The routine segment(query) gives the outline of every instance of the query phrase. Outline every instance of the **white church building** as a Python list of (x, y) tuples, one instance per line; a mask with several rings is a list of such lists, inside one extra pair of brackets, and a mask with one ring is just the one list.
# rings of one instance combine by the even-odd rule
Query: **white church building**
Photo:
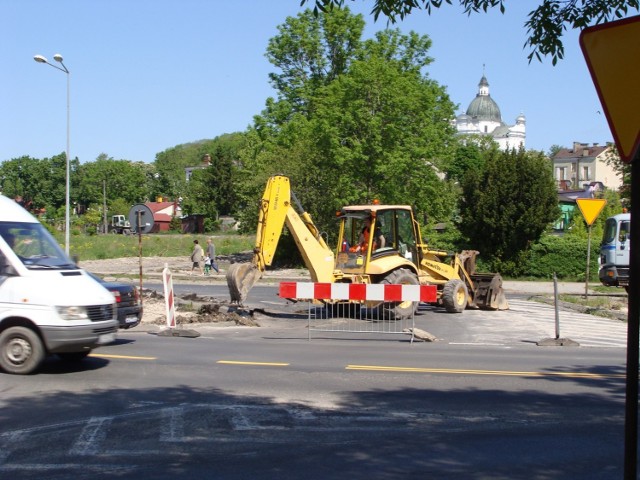
[(526, 120), (524, 115), (520, 114), (516, 119), (515, 125), (507, 125), (502, 120), (500, 109), (497, 104), (491, 97), (489, 91), (489, 84), (484, 73), (478, 85), (478, 92), (476, 96), (471, 102), (465, 113), (457, 116), (454, 122), (458, 135), (489, 135), (499, 145), (500, 149), (505, 150), (513, 148), (517, 149), (525, 146), (526, 134)]

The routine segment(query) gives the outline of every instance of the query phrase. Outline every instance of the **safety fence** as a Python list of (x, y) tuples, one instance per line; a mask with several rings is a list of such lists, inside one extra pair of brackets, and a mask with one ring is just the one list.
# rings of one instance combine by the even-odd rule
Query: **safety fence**
[(432, 285), (368, 284), (339, 283), (281, 282), (279, 288), (279, 297), (300, 302), (308, 302), (308, 337), (310, 341), (313, 332), (333, 332), (339, 334), (395, 334), (410, 335), (413, 343), (415, 324), (415, 313), (420, 302), (433, 303), (437, 297), (437, 288)]

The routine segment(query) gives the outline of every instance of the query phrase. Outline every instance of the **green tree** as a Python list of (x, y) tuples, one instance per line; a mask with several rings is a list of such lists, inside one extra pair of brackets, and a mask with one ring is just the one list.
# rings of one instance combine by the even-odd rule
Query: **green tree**
[[(327, 35), (318, 25), (334, 25), (334, 31), (358, 33), (358, 37), (350, 36), (350, 57), (341, 62), (346, 69), (335, 77), (323, 76), (323, 83), (306, 76), (301, 87), (297, 79), (291, 87), (284, 83), (277, 100), (270, 99), (263, 114), (257, 117), (243, 152), (243, 170), (240, 175), (242, 186), (239, 190), (240, 210), (249, 210), (255, 219), (255, 206), (267, 177), (276, 173), (287, 174), (292, 180), (292, 188), (321, 229), (334, 232), (335, 210), (347, 204), (371, 202), (376, 199), (383, 203), (408, 203), (436, 218), (447, 217), (455, 205), (452, 188), (437, 176), (452, 154), (455, 143), (449, 120), (454, 114), (454, 107), (444, 88), (423, 73), (432, 61), (428, 54), (431, 43), (428, 37), (415, 34), (402, 35), (397, 29), (378, 32), (373, 39), (361, 40), (361, 16), (352, 14), (346, 9), (315, 16), (306, 11), (294, 19), (287, 19), (288, 29), (282, 34), (291, 37), (290, 29), (294, 25), (298, 36)], [(295, 55), (310, 55), (309, 51), (287, 50), (278, 53), (279, 63), (292, 64), (299, 60)], [(303, 92), (302, 103), (292, 100), (291, 91)], [(270, 42), (270, 46), (292, 43), (279, 40)], [(320, 48), (312, 58), (321, 57), (327, 53)], [(321, 38), (314, 43), (324, 45), (329, 42)], [(306, 81), (313, 83), (310, 88), (303, 88)]]
[(280, 72), (270, 72), (269, 76), (272, 86), (279, 92), (279, 100), (287, 102), (289, 113), (308, 111), (318, 89), (329, 84), (339, 76), (347, 71), (360, 45), (360, 40), (365, 24), (362, 16), (352, 15), (347, 9), (316, 17), (308, 9), (296, 17), (288, 17), (283, 24), (278, 27), (279, 34), (269, 40), (266, 55), (269, 60)]
[[(88, 162), (79, 166), (79, 179), (76, 191), (76, 197), (79, 202), (86, 207), (93, 206), (97, 208), (103, 206), (105, 194), (108, 209), (115, 200), (121, 199), (130, 205), (142, 202), (148, 196), (147, 189), (147, 179), (144, 164), (140, 162), (133, 162), (126, 160), (115, 160), (103, 153), (98, 156), (95, 162)], [(127, 212), (113, 212), (113, 214), (127, 214)]]
[[(539, 0), (539, 5), (528, 14), (528, 19), (524, 25), (527, 29), (527, 39), (524, 46), (531, 49), (527, 59), (531, 61), (534, 57), (540, 61), (542, 56), (551, 56), (554, 65), (564, 57), (563, 34), (569, 29), (581, 29), (593, 24), (599, 24), (624, 17), (632, 10), (638, 11), (640, 4), (639, 0), (557, 0)], [(372, 12), (376, 20), (382, 15), (388, 18), (392, 23), (412, 13), (413, 9), (423, 9), (429, 14), (436, 8), (440, 8), (443, 3), (452, 4), (452, 0), (374, 0)], [(460, 5), (468, 15), (482, 11), (486, 12), (492, 8), (499, 8), (502, 14), (506, 9), (506, 0), (459, 0)], [(315, 14), (341, 8), (345, 5), (346, 0), (314, 0), (315, 5), (314, 10)], [(312, 0), (301, 0), (301, 6)]]
[(613, 168), (615, 172), (622, 180), (622, 185), (619, 190), (620, 200), (623, 206), (629, 207), (631, 204), (631, 164), (623, 162), (620, 157), (617, 148), (614, 144), (610, 144), (610, 149), (606, 152), (605, 159), (605, 163)]
[(484, 135), (466, 135), (458, 138), (458, 144), (454, 155), (451, 161), (446, 167), (447, 178), (451, 179), (457, 182), (461, 182), (468, 171), (473, 170), (479, 171), (483, 170), (485, 161), (485, 152), (490, 149), (498, 150), (498, 145), (491, 137)]
[[(37, 159), (26, 156), (3, 162), (0, 166), (0, 184), (3, 194), (12, 198), (22, 197), (23, 204), (32, 211), (46, 210), (49, 217), (59, 216), (64, 217), (64, 207), (66, 203), (66, 155), (63, 153), (51, 158)], [(79, 165), (77, 158), (70, 161), (70, 201), (72, 205), (76, 202), (78, 176), (77, 172)]]
[(528, 152), (522, 149), (503, 152), (494, 150), (488, 151), (484, 170), (480, 172), (476, 171), (469, 171), (464, 180), (460, 209), (462, 220), (460, 227), (462, 233), (468, 237), (469, 243), (479, 250), (484, 256), (494, 259), (494, 265), (517, 261), (518, 257), (529, 248), (531, 244), (539, 239), (550, 223), (556, 220), (559, 214), (556, 189), (552, 170), (548, 159), (540, 152)]

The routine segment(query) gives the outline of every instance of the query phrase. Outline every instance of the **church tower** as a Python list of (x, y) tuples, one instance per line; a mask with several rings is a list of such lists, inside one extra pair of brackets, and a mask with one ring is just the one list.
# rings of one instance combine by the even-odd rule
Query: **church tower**
[(516, 124), (511, 126), (504, 123), (501, 116), (500, 108), (490, 95), (488, 80), (483, 72), (482, 76), (478, 85), (478, 92), (464, 114), (459, 115), (455, 120), (455, 125), (459, 135), (487, 135), (492, 137), (499, 145), (502, 150), (524, 147), (526, 136), (526, 120), (524, 115), (520, 114), (516, 119)]

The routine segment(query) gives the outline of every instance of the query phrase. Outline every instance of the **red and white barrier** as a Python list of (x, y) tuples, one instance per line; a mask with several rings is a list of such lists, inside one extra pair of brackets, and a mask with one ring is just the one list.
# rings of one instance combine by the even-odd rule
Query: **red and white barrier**
[(163, 270), (163, 280), (165, 301), (166, 311), (166, 315), (167, 327), (172, 329), (176, 327), (175, 313), (174, 296), (173, 286), (172, 279), (172, 274), (168, 267), (168, 264), (165, 263), (165, 267)]
[(296, 299), (337, 300), (372, 301), (394, 302), (415, 301), (419, 302), (432, 303), (437, 301), (437, 287), (433, 285), (374, 284), (338, 283), (287, 282), (281, 282), (279, 286), (279, 294), (280, 298)]

